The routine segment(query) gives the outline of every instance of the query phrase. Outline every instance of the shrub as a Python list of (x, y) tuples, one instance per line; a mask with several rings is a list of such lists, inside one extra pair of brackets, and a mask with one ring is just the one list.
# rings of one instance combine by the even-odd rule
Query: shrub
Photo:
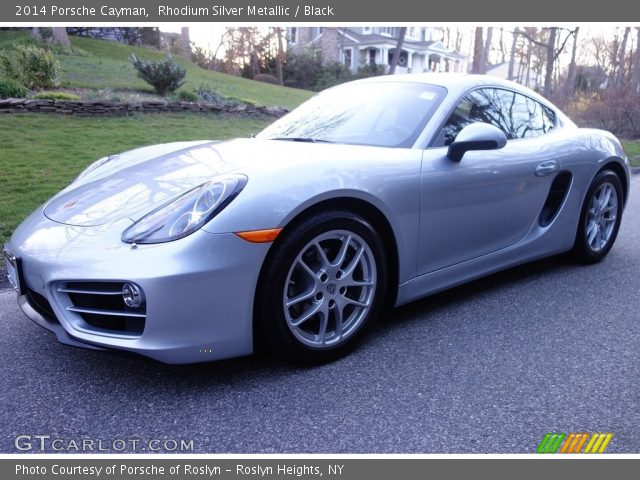
[(319, 52), (310, 50), (297, 53), (289, 53), (284, 69), (285, 81), (285, 85), (317, 91), (322, 90), (353, 79), (353, 75), (349, 68), (338, 62), (324, 62)]
[(193, 102), (197, 102), (198, 100), (198, 96), (196, 93), (189, 91), (181, 90), (183, 91), (179, 91), (177, 95), (177, 99), (180, 101)]
[(284, 69), (284, 75), (288, 85), (306, 89), (314, 89), (315, 84), (318, 74), (322, 69), (322, 59), (320, 55), (312, 51), (305, 51), (298, 53), (288, 52), (287, 60)]
[(359, 66), (355, 77), (359, 79), (362, 78), (366, 78), (376, 76), (385, 75), (385, 66), (378, 64), (371, 64), (367, 63)]
[(27, 93), (27, 89), (21, 84), (14, 80), (10, 79), (0, 79), (0, 98), (22, 98), (26, 97)]
[(253, 77), (253, 80), (262, 82), (266, 83), (279, 85), (280, 82), (279, 82), (278, 78), (272, 75), (266, 74), (258, 74)]
[(566, 113), (581, 127), (597, 128), (607, 130), (622, 138), (640, 138), (640, 95), (628, 86), (612, 87), (594, 92), (577, 92), (566, 102), (562, 105)]
[(0, 64), (6, 76), (23, 84), (30, 88), (47, 88), (59, 85), (60, 79), (60, 66), (58, 61), (50, 51), (38, 47), (27, 45), (19, 45), (10, 51), (0, 54)]
[(131, 54), (130, 59), (132, 64), (138, 72), (138, 76), (154, 87), (155, 91), (162, 96), (175, 91), (185, 83), (186, 70), (178, 64), (169, 56), (157, 61), (153, 60), (142, 60), (137, 58), (135, 54)]
[(216, 90), (206, 85), (201, 84), (198, 88), (194, 90), (199, 102), (210, 104), (225, 104), (225, 99), (222, 95), (218, 94)]
[(33, 97), (36, 99), (63, 100), (66, 101), (77, 101), (81, 98), (77, 95), (65, 92), (56, 92), (44, 91), (38, 93)]
[(338, 62), (334, 62), (323, 66), (321, 70), (317, 74), (314, 85), (314, 90), (323, 90), (339, 84), (347, 82), (353, 79), (353, 75), (349, 68)]

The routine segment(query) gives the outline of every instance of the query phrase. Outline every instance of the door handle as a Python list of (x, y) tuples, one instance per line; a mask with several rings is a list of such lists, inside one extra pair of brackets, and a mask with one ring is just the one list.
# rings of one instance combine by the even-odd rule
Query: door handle
[(535, 176), (545, 176), (550, 174), (558, 170), (558, 166), (556, 161), (552, 160), (550, 161), (546, 161), (541, 163), (537, 165), (535, 172)]

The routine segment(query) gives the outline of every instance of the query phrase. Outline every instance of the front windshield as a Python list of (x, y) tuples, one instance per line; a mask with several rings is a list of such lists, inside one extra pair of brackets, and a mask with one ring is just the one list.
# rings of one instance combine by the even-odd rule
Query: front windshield
[(336, 87), (320, 93), (258, 134), (257, 138), (282, 140), (328, 142), (388, 147), (411, 147), (423, 129), (446, 92), (443, 87), (420, 83), (388, 81), (390, 82), (351, 83)]

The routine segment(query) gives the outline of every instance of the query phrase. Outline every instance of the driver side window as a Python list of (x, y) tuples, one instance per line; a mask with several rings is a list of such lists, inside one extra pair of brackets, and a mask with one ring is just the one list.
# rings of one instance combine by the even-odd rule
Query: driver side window
[(462, 99), (444, 126), (443, 130), (445, 147), (450, 145), (462, 129), (469, 124), (476, 122), (488, 123), (495, 126), (503, 131), (509, 140), (535, 136), (549, 132), (555, 123), (555, 116), (550, 109), (523, 95), (508, 90), (496, 88), (485, 88), (473, 91)]
[(469, 124), (477, 122), (488, 123), (497, 127), (504, 131), (508, 139), (513, 138), (510, 131), (510, 118), (505, 114), (508, 110), (504, 108), (505, 101), (508, 101), (504, 94), (509, 94), (513, 99), (513, 93), (507, 91), (490, 88), (486, 88), (473, 91), (463, 98), (450, 117), (443, 128), (444, 134), (445, 146), (451, 144), (460, 131)]

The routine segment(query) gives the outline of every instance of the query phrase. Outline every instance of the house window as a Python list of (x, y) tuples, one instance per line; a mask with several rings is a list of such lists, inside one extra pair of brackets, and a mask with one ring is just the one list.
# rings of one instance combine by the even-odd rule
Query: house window
[(290, 27), (289, 30), (289, 43), (294, 44), (296, 44), (298, 40), (298, 32), (297, 27)]
[(363, 27), (363, 34), (370, 34), (372, 31), (371, 27)]
[(380, 31), (382, 35), (393, 36), (393, 27), (382, 27)]
[(375, 49), (371, 49), (367, 52), (369, 52), (369, 64), (371, 65), (375, 65), (376, 63), (376, 51)]
[(344, 65), (348, 67), (348, 68), (352, 68), (352, 50), (350, 49), (345, 49), (344, 52)]
[(417, 38), (416, 34), (416, 30), (418, 30), (414, 27), (409, 27), (407, 31), (407, 37), (414, 39)]

